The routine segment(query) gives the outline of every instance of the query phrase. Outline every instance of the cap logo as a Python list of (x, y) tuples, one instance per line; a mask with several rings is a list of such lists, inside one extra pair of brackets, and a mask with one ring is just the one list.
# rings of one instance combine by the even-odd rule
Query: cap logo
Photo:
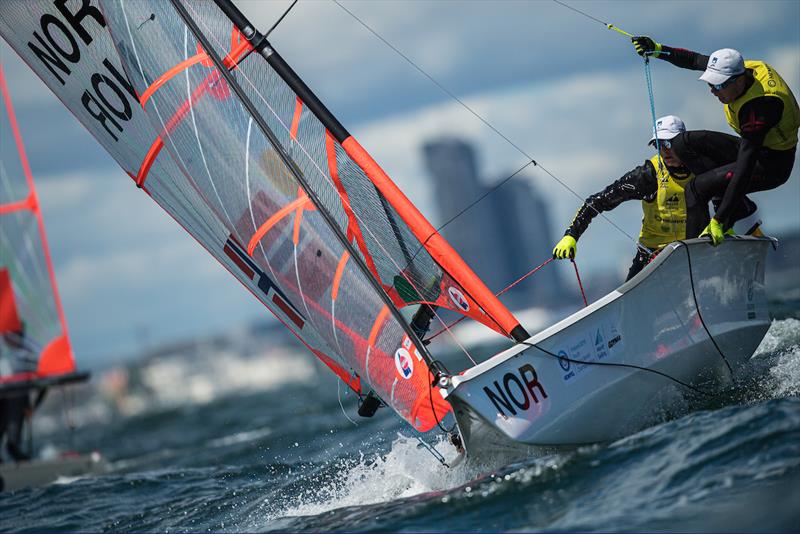
[(718, 59), (719, 58), (715, 56), (711, 58), (711, 62), (710, 62), (709, 66), (715, 66)]

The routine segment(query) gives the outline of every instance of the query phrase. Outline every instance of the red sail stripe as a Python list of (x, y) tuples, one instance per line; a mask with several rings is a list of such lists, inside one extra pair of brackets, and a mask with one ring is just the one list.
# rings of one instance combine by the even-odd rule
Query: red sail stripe
[(17, 211), (27, 210), (34, 211), (37, 209), (36, 198), (32, 195), (30, 195), (24, 200), (12, 203), (0, 205), (0, 215), (11, 213)]
[(294, 113), (291, 125), (290, 132), (291, 139), (296, 140), (299, 127), (299, 123), (302, 112), (302, 108), (303, 104), (299, 96), (296, 96), (296, 104)]
[(335, 147), (335, 141), (330, 132), (326, 128), (326, 149), (329, 172), (339, 193), (343, 208), (348, 218), (347, 235), (355, 237), (356, 243), (364, 258), (368, 268), (377, 281), (381, 280), (373, 259), (367, 247), (357, 220), (350, 204), (349, 197), (340, 179), (337, 165)]
[[(202, 51), (202, 47), (198, 43), (198, 53), (172, 67), (154, 81), (142, 94), (140, 98), (140, 103), (143, 108), (150, 97), (168, 81), (191, 66), (209, 59), (208, 53)], [(223, 64), (229, 68), (239, 61), (238, 56), (244, 52), (252, 48), (248, 41), (238, 42), (235, 47), (231, 46), (231, 51), (223, 60)], [(213, 67), (213, 63), (205, 66)]]
[(282, 219), (299, 207), (309, 201), (309, 197), (301, 197), (289, 203), (267, 219), (258, 229), (249, 242), (247, 249), (248, 255), (252, 257), (254, 250), (258, 243), (270, 229)]
[(345, 250), (342, 255), (337, 266), (333, 281), (331, 293), (332, 300), (334, 301), (338, 298), (338, 293), (345, 266), (350, 256), (349, 252)]

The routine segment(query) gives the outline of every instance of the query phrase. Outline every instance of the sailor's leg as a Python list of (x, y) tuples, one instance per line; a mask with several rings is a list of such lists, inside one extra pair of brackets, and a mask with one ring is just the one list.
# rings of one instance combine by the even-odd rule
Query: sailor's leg
[(695, 177), (686, 186), (684, 190), (687, 210), (686, 233), (686, 239), (696, 238), (710, 222), (710, 216), (708, 210), (708, 202), (716, 196), (722, 197), (729, 182), (730, 177), (736, 164), (733, 163), (712, 169)]
[(22, 441), (23, 426), (25, 422), (25, 412), (29, 404), (26, 392), (24, 396), (15, 397), (8, 399), (8, 411), (9, 417), (7, 427), (7, 439), (6, 448), (10, 456), (16, 461), (30, 460), (30, 455), (23, 450)]
[(625, 281), (628, 281), (641, 271), (649, 262), (651, 255), (650, 253), (638, 248), (637, 247), (637, 252), (633, 259), (632, 263), (629, 269), (628, 274)]

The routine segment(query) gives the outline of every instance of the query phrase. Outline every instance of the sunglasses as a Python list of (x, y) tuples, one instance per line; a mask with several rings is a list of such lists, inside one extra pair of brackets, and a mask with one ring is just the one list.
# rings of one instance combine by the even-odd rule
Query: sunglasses
[[(671, 149), (672, 147), (671, 142), (670, 140), (662, 139), (658, 139), (658, 146), (661, 148)], [(650, 141), (650, 145), (654, 147), (656, 146), (656, 140)]]
[(723, 83), (719, 84), (714, 84), (708, 83), (709, 87), (714, 90), (719, 91), (724, 89), (734, 83), (736, 79), (738, 79), (739, 75), (731, 77)]

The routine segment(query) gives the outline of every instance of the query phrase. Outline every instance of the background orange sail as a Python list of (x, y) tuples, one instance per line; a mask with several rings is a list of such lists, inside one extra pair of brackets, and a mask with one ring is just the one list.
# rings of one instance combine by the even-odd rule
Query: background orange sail
[(0, 165), (0, 335), (0, 346), (5, 362), (4, 376), (0, 377), (0, 384), (75, 373), (75, 362), (68, 334), (67, 325), (57, 287), (37, 194), (7, 87), (3, 70), (0, 64), (0, 89), (2, 93), (2, 108), (0, 146), (2, 161)]

